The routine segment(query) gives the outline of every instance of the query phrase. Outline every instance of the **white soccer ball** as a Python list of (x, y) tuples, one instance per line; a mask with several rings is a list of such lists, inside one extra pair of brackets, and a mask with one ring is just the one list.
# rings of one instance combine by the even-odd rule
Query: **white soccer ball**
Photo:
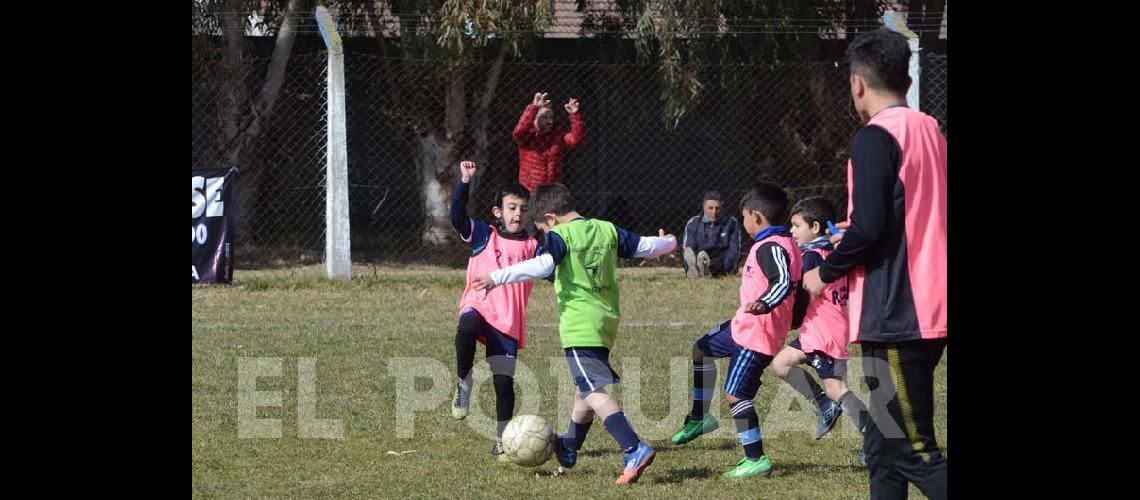
[(526, 467), (537, 467), (547, 462), (553, 453), (554, 443), (554, 434), (552, 424), (542, 417), (534, 415), (521, 415), (513, 418), (509, 421), (502, 434), (502, 450), (512, 462), (518, 465)]

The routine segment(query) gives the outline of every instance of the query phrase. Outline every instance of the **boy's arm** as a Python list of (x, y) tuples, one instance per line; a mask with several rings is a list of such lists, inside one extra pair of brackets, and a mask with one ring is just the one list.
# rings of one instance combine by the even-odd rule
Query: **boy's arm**
[(752, 314), (766, 314), (785, 300), (791, 293), (790, 259), (786, 251), (776, 243), (766, 243), (757, 249), (757, 260), (763, 273), (768, 280), (768, 287), (757, 300), (749, 305), (747, 311)]
[[(807, 290), (801, 286), (797, 287), (795, 301), (793, 307), (792, 329), (799, 329), (805, 316), (807, 307), (810, 300), (810, 296)], [(806, 272), (819, 266), (823, 260), (819, 253), (815, 251), (809, 251), (803, 254), (803, 272)]]
[[(466, 209), (470, 188), (470, 182), (474, 175), (477, 166), (473, 162), (465, 161), (460, 163), (461, 179), (456, 184), (452, 199), (449, 216), (452, 227), (457, 231), (463, 241), (475, 246), (483, 242), (477, 241), (489, 236), (489, 232), (483, 223), (471, 219), (467, 214)], [(473, 238), (477, 233), (480, 238)]]
[(667, 234), (660, 228), (658, 237), (643, 236), (616, 226), (619, 241), (618, 248), (618, 256), (622, 258), (645, 258), (652, 259), (670, 253), (677, 248), (675, 235)]
[(516, 283), (544, 278), (554, 271), (555, 265), (552, 255), (547, 253), (511, 266), (493, 271), (484, 277), (477, 279), (484, 287), (476, 286), (476, 289), (492, 289), (497, 286)]
[[(536, 257), (540, 256), (546, 253), (544, 242), (539, 242), (536, 248), (535, 258)], [(553, 283), (555, 280), (555, 276), (553, 272), (548, 275), (548, 276), (544, 277), (545, 280)]]
[(498, 286), (545, 278), (551, 274), (566, 255), (566, 246), (563, 240), (555, 233), (551, 232), (547, 234), (543, 246), (545, 250), (543, 254), (511, 266), (497, 270), (475, 279), (475, 290), (490, 290)]
[(453, 193), (449, 216), (452, 227), (457, 231), (463, 241), (469, 242), (472, 231), (472, 223), (466, 212), (466, 207), (469, 191), (469, 183), (461, 181), (456, 183), (455, 189)]

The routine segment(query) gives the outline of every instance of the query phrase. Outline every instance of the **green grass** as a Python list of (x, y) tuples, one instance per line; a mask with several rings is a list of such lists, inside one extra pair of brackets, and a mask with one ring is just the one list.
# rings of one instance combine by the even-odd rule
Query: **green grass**
[[(195, 497), (276, 496), (447, 497), (560, 496), (615, 497), (625, 492), (612, 484), (620, 471), (620, 452), (600, 422), (595, 422), (576, 467), (563, 476), (551, 476), (554, 460), (536, 469), (496, 465), (488, 454), (492, 442), (474, 429), (478, 417), (494, 420), (493, 392), (489, 383), (479, 384), (468, 421), (452, 420), (449, 400), (454, 379), (454, 330), (465, 271), (437, 267), (355, 267), (352, 282), (324, 281), (322, 265), (284, 270), (236, 271), (234, 285), (192, 287), (192, 490)], [(624, 268), (619, 270), (623, 324), (611, 357), (624, 382), (614, 390), (638, 432), (658, 449), (658, 457), (635, 487), (639, 495), (659, 497), (867, 497), (867, 472), (853, 466), (860, 440), (846, 418), (823, 441), (812, 440), (813, 421), (804, 402), (767, 370), (757, 402), (766, 452), (775, 466), (771, 477), (732, 482), (720, 480), (719, 475), (743, 456), (723, 400), (714, 405), (723, 429), (677, 449), (667, 443), (689, 406), (690, 374), (687, 361), (693, 340), (735, 312), (739, 278), (687, 281), (676, 268)], [(529, 401), (562, 432), (567, 424), (570, 394), (558, 381), (568, 373), (557, 337), (557, 312), (551, 284), (538, 282), (530, 300), (527, 348), (520, 352), (520, 362), (534, 373), (537, 389), (520, 389), (516, 411)], [(281, 419), (281, 438), (238, 438), (238, 366), (240, 358), (283, 358), (281, 377), (260, 377), (256, 390), (281, 392), (282, 405), (257, 408), (258, 419)], [(446, 377), (436, 390), (446, 394), (434, 409), (415, 412), (411, 439), (396, 436), (397, 380), (388, 370), (410, 357), (429, 358)], [(298, 359), (315, 359), (316, 418), (342, 420), (342, 439), (301, 438), (298, 427)], [(945, 356), (936, 373), (936, 424), (939, 443), (946, 443)], [(426, 377), (415, 382), (416, 391), (430, 392), (432, 383)], [(479, 351), (475, 372), (484, 376), (488, 369)], [(670, 383), (670, 357), (682, 368)], [(640, 412), (631, 411), (633, 393), (639, 392)], [(722, 388), (726, 365), (720, 361), (718, 388)], [(859, 383), (852, 383), (856, 392), (866, 393)], [(399, 456), (387, 453), (416, 450)], [(923, 497), (912, 485), (912, 496)]]

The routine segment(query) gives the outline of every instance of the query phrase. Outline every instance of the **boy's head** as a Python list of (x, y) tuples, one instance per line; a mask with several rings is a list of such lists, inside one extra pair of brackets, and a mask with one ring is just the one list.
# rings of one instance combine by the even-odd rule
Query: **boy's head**
[(570, 191), (563, 184), (539, 184), (535, 189), (529, 212), (537, 228), (547, 232), (558, 224), (556, 217), (577, 211), (576, 201)]
[(495, 202), (492, 212), (495, 218), (501, 220), (504, 229), (508, 232), (514, 233), (523, 230), (523, 218), (527, 212), (530, 194), (526, 187), (516, 182), (511, 182), (501, 186), (496, 193)]
[(535, 126), (544, 134), (548, 132), (553, 126), (553, 110), (548, 106), (541, 106), (535, 116)]
[(715, 191), (707, 191), (703, 196), (703, 212), (707, 219), (714, 220), (718, 219), (723, 201), (723, 199), (719, 192)]
[(909, 73), (909, 62), (911, 54), (906, 38), (902, 35), (883, 28), (859, 35), (846, 48), (846, 59), (850, 67), (850, 88), (856, 110), (864, 121), (870, 120), (869, 98), (904, 99), (911, 84)]
[(804, 245), (825, 234), (828, 219), (834, 221), (836, 214), (835, 206), (825, 197), (818, 196), (804, 199), (795, 204), (791, 210), (790, 229), (798, 244)]
[(749, 235), (755, 237), (756, 234), (773, 225), (781, 225), (786, 221), (788, 205), (788, 194), (781, 188), (772, 183), (760, 182), (750, 189), (744, 196), (741, 204), (743, 224)]

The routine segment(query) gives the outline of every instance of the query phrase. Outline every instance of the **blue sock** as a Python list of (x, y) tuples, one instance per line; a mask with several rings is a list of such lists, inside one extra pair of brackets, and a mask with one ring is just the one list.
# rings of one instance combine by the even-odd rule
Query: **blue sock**
[(609, 433), (615, 438), (624, 453), (630, 453), (636, 449), (640, 440), (623, 413), (619, 411), (606, 418), (603, 423)]
[(693, 361), (693, 402), (692, 409), (689, 415), (689, 421), (700, 421), (708, 412), (711, 404), (715, 383), (717, 376), (717, 369), (715, 363), (711, 360), (707, 360), (702, 362)]
[(746, 457), (752, 460), (756, 460), (764, 455), (762, 441), (759, 426), (759, 420), (751, 401), (740, 401), (732, 406), (732, 410), (738, 433), (738, 437), (744, 449)]
[(565, 444), (569, 445), (568, 448), (575, 451), (580, 449), (594, 420), (592, 418), (584, 423), (577, 423), (572, 420), (569, 428), (564, 436), (566, 439)]

